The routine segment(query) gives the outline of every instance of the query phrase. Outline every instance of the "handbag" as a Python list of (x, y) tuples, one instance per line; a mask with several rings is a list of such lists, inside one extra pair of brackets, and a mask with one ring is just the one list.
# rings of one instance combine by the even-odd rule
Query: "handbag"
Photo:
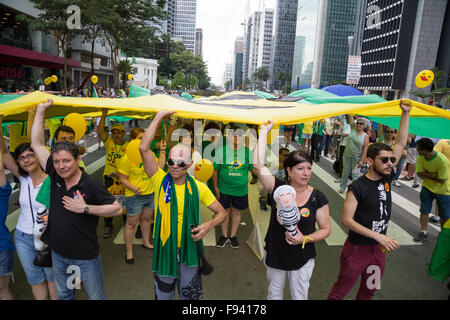
[[(37, 253), (33, 261), (33, 265), (40, 267), (51, 268), (52, 266), (51, 248), (47, 246), (47, 248), (42, 250), (37, 251)], [(30, 188), (29, 183), (27, 183), (29, 200), (30, 208), (32, 214), (33, 228), (35, 223), (33, 210), (31, 198)]]

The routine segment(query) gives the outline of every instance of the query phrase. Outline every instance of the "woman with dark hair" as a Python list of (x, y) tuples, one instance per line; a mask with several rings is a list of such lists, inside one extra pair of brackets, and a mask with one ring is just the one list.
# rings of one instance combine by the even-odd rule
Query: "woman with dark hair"
[[(33, 261), (37, 253), (34, 243), (33, 228), (38, 210), (45, 206), (36, 201), (36, 197), (47, 175), (43, 170), (34, 152), (29, 143), (22, 143), (15, 149), (14, 156), (14, 160), (9, 154), (2, 134), (0, 141), (0, 147), (3, 157), (3, 162), (6, 168), (12, 172), (14, 176), (18, 178), (21, 184), (19, 197), (20, 209), (20, 213), (16, 228), (14, 235), (14, 240), (18, 256), (26, 275), (28, 282), (31, 286), (33, 294), (36, 300), (52, 299), (56, 299), (56, 288), (52, 269), (34, 266)], [(2, 121), (2, 117), (0, 115), (0, 125)]]
[[(270, 120), (268, 125), (261, 125), (259, 138), (255, 153), (255, 167), (259, 179), (265, 189), (269, 194), (269, 202), (272, 208), (269, 226), (265, 239), (266, 244), (265, 248), (267, 253), (265, 259), (269, 284), (268, 293), (268, 299), (283, 299), (283, 294), (286, 274), (288, 277), (291, 295), (291, 299), (304, 300), (308, 299), (309, 282), (314, 268), (315, 249), (314, 242), (320, 241), (329, 236), (331, 232), (328, 201), (323, 193), (309, 185), (312, 172), (313, 158), (306, 152), (298, 150), (290, 152), (284, 162), (284, 167), (287, 179), (283, 181), (273, 176), (264, 164), (267, 135), (274, 125)], [(279, 187), (287, 185), (295, 191), (295, 204), (298, 209), (300, 217), (299, 221), (295, 227), (295, 236), (286, 231), (285, 227), (280, 224), (274, 195)], [(315, 230), (316, 222), (319, 228)]]
[[(154, 211), (154, 190), (146, 173), (142, 164), (138, 165), (129, 160), (126, 153), (120, 160), (118, 164), (118, 173), (121, 183), (125, 188), (125, 205), (127, 218), (124, 230), (124, 239), (126, 251), (125, 258), (126, 263), (130, 264), (134, 264), (133, 249), (134, 234), (138, 221), (141, 227), (143, 243), (143, 247), (147, 249), (153, 249), (153, 245), (150, 242), (150, 226)], [(130, 141), (137, 139), (141, 139), (145, 131), (139, 127), (131, 130), (130, 135)], [(164, 167), (165, 159), (165, 151), (166, 145), (162, 141), (160, 152), (160, 166)]]

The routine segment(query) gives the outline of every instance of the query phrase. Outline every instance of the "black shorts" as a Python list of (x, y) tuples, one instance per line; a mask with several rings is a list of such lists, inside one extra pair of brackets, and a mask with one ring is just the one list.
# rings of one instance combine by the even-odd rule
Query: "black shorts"
[(227, 195), (222, 193), (221, 192), (219, 201), (224, 208), (225, 209), (232, 207), (238, 210), (244, 210), (249, 207), (248, 206), (248, 193), (244, 196), (237, 196)]

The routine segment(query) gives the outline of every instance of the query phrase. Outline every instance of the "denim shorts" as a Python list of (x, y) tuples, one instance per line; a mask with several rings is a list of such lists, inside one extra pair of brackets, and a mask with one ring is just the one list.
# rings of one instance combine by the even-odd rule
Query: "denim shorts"
[(28, 284), (33, 285), (40, 284), (46, 280), (50, 282), (54, 282), (53, 272), (52, 268), (44, 268), (36, 266), (32, 263), (37, 253), (34, 244), (34, 236), (20, 231), (16, 229), (14, 236), (14, 240), (17, 253), (18, 256), (27, 278)]
[(138, 215), (142, 212), (143, 208), (146, 208), (152, 210), (154, 209), (154, 193), (146, 195), (137, 195), (129, 197), (125, 197), (125, 202), (126, 214), (129, 216), (133, 216)]
[(2, 250), (4, 251), (0, 251), (0, 277), (6, 276), (8, 275), (12, 272), (13, 268), (13, 264), (14, 258), (13, 251)]
[(432, 203), (434, 199), (436, 200), (438, 209), (439, 216), (444, 219), (450, 219), (450, 195), (439, 195), (433, 193), (425, 187), (422, 187), (420, 194), (421, 205), (420, 206), (420, 214), (429, 214), (432, 209)]

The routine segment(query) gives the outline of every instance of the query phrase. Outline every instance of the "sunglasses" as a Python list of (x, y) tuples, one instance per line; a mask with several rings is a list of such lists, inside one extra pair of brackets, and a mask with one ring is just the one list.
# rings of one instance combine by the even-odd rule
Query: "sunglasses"
[(183, 168), (187, 166), (187, 163), (183, 160), (174, 160), (171, 158), (169, 158), (167, 162), (168, 166), (174, 166), (176, 163), (178, 167)]
[(397, 159), (395, 158), (397, 157), (379, 157), (379, 158), (385, 165), (390, 159), (391, 163), (395, 163)]
[(34, 154), (32, 153), (27, 154), (29, 155), (24, 156), (20, 156), (17, 158), (18, 160), (23, 162), (23, 161), (32, 159), (34, 158)]
[(364, 123), (362, 122), (357, 122), (357, 125), (364, 125)]

